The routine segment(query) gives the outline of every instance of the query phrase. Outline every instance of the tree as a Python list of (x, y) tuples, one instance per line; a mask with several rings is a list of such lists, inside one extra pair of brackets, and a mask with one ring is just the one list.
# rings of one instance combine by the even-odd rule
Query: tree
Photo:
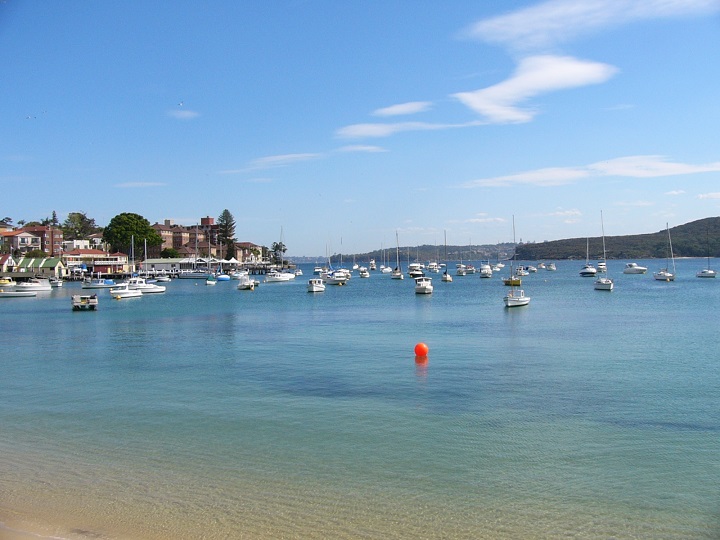
[(236, 254), (235, 243), (235, 221), (233, 215), (225, 208), (218, 218), (218, 242), (225, 246), (226, 259), (234, 258)]
[(152, 228), (148, 220), (138, 214), (132, 213), (122, 213), (113, 217), (103, 232), (103, 241), (109, 244), (112, 250), (126, 253), (130, 253), (133, 245), (133, 239), (136, 247), (135, 252), (140, 254), (140, 258), (144, 257), (144, 245), (146, 240), (148, 246), (156, 246), (162, 244), (162, 239), (155, 229)]
[(162, 258), (179, 258), (180, 254), (176, 249), (172, 248), (166, 248), (161, 251), (160, 256)]
[(95, 233), (98, 229), (93, 218), (89, 218), (84, 212), (70, 212), (61, 227), (63, 234), (65, 240), (82, 240), (87, 239), (90, 235)]
[(273, 242), (271, 246), (271, 251), (270, 249), (272, 255), (273, 263), (278, 264), (282, 263), (283, 258), (282, 256), (287, 250), (286, 246), (281, 242)]

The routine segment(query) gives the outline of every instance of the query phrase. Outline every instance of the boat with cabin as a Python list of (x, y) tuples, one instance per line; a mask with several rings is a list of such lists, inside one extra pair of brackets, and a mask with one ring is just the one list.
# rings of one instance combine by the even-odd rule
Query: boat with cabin
[(96, 293), (91, 295), (72, 295), (71, 299), (72, 311), (95, 311), (98, 307), (98, 297)]

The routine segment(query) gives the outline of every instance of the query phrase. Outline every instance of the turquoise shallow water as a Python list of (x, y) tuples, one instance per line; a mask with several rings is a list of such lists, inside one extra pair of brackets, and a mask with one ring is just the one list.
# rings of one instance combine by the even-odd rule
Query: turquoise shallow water
[[(143, 538), (711, 538), (720, 537), (720, 394), (718, 316), (720, 281), (694, 278), (703, 260), (680, 260), (675, 283), (654, 282), (651, 275), (621, 275), (623, 261), (608, 262), (617, 289), (611, 293), (592, 290), (592, 279), (578, 277), (579, 262), (559, 262), (557, 272), (540, 271), (523, 280), (532, 305), (507, 311), (501, 304), (505, 289), (496, 275), (490, 281), (471, 274), (443, 284), (437, 275), (432, 296), (414, 295), (411, 279), (398, 282), (378, 273), (314, 295), (304, 291), (311, 267), (294, 283), (261, 284), (254, 292), (236, 290), (233, 281), (206, 288), (203, 282), (174, 280), (165, 294), (115, 302), (103, 290), (98, 313), (72, 313), (68, 296), (80, 289), (76, 283), (34, 299), (2, 299), (0, 312), (5, 344), (0, 381), (0, 521), (62, 537)], [(415, 364), (413, 346), (421, 340), (431, 347), (427, 365)], [(651, 273), (659, 261), (646, 261)]]

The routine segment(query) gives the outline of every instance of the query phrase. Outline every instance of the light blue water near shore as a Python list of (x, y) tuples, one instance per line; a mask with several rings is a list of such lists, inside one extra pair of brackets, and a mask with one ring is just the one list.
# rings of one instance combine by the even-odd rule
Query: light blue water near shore
[[(622, 261), (608, 262), (617, 289), (611, 293), (592, 290), (593, 279), (578, 277), (579, 262), (559, 262), (557, 272), (540, 271), (523, 280), (532, 305), (509, 310), (501, 305), (505, 289), (497, 275), (488, 280), (472, 274), (444, 284), (436, 274), (432, 296), (414, 295), (412, 280), (398, 282), (378, 273), (314, 295), (305, 290), (311, 267), (294, 283), (263, 284), (253, 292), (235, 290), (235, 281), (208, 287), (202, 282), (176, 280), (164, 294), (117, 301), (101, 290), (99, 312), (71, 312), (69, 296), (80, 291), (77, 283), (33, 299), (3, 299), (0, 308), (4, 344), (0, 389), (0, 518), (68, 537), (95, 535), (111, 538), (551, 538), (717, 538), (720, 533), (720, 389), (718, 315), (720, 280), (694, 278), (705, 260), (680, 260), (675, 283), (654, 282), (651, 273), (661, 261), (647, 261), (648, 275), (622, 275)], [(416, 365), (412, 347), (421, 340), (431, 347), (427, 365)]]

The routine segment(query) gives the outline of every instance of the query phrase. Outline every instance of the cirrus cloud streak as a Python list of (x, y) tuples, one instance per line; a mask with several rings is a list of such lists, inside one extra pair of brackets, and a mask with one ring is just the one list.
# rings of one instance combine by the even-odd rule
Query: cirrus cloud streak
[(591, 178), (617, 176), (635, 178), (650, 178), (720, 171), (720, 162), (698, 165), (670, 162), (663, 156), (651, 155), (623, 157), (599, 162), (577, 167), (566, 167), (544, 168), (511, 175), (479, 179), (464, 183), (461, 187), (469, 188), (480, 187), (505, 187), (515, 185), (532, 185), (544, 187), (572, 184), (576, 181)]

